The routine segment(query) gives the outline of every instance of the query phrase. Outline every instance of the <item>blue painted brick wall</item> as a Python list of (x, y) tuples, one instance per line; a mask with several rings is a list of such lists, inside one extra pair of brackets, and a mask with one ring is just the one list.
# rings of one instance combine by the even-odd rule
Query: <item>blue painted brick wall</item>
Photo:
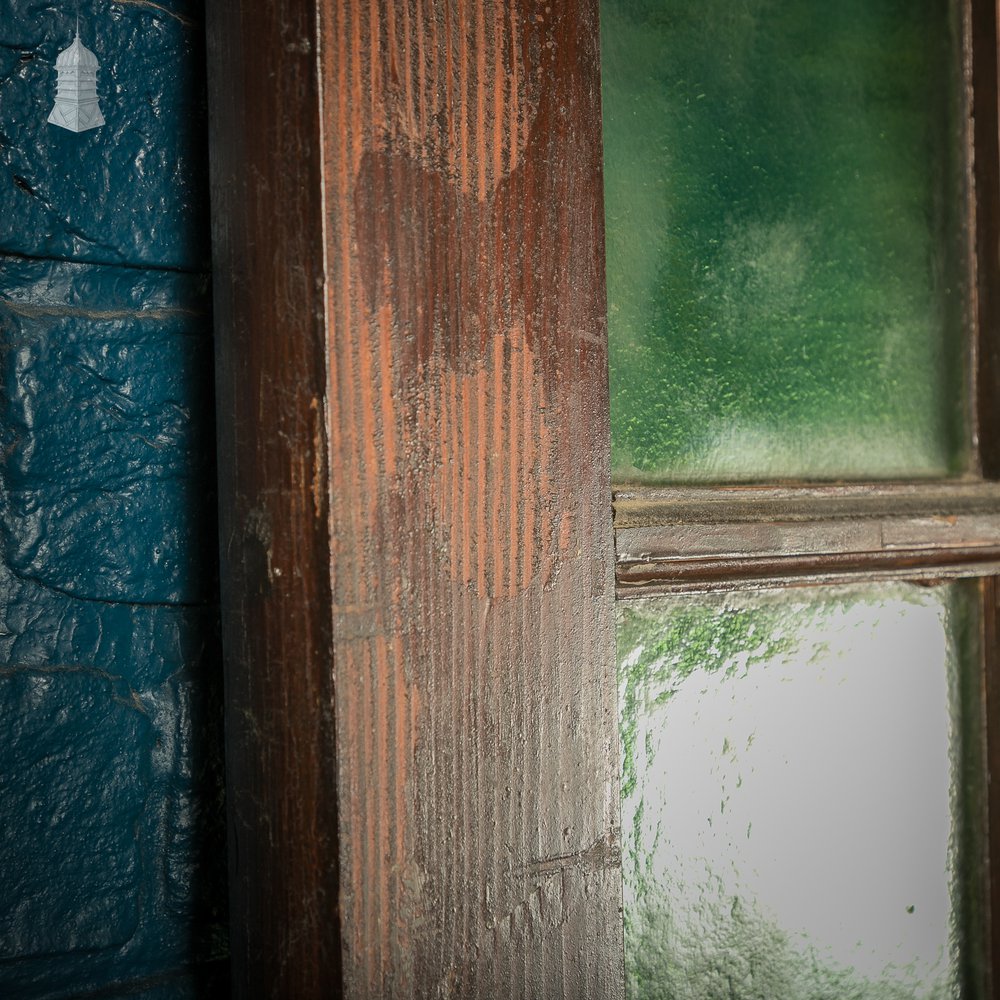
[(46, 123), (55, 93), (55, 58), (73, 41), (76, 1), (0, 0), (0, 129), (4, 182), (0, 190), (0, 250), (49, 258), (203, 271), (210, 265), (205, 148), (203, 23), (199, 4), (181, 0), (112, 2), (81, 0), (81, 40), (100, 60), (98, 92), (106, 126), (78, 135)]
[(87, 996), (212, 997), (225, 993), (225, 862), (221, 735), (221, 689), (217, 632), (211, 345), (202, 19), (196, 2), (80, 2), (81, 37), (102, 63), (98, 89), (106, 126), (78, 135), (46, 124), (54, 95), (56, 55), (72, 41), (76, 6), (31, 0), (0, 0), (0, 997), (14, 998)]

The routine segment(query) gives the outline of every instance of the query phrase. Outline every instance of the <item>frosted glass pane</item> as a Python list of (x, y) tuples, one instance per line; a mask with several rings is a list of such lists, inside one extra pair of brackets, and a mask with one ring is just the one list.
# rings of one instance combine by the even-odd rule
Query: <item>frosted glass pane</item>
[(932, 589), (895, 585), (741, 596), (682, 598), (620, 605), (619, 666), (623, 754), (623, 849), (627, 975), (631, 1000), (904, 1000), (938, 1000), (978, 996), (978, 810), (981, 806), (981, 735), (976, 701), (975, 586), (965, 584)]
[(724, 481), (924, 477), (960, 474), (968, 463), (965, 379), (962, 125), (958, 15), (944, 0), (601, 0), (613, 472), (618, 481)]

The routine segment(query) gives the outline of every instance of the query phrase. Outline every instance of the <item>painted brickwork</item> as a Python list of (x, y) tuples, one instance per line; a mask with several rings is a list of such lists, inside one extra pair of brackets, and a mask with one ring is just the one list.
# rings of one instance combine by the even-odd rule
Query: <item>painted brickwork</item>
[(0, 0), (0, 638), (0, 997), (138, 996), (163, 1000), (224, 994), (225, 859), (215, 565), (211, 334), (201, 11), (195, 3), (81, 3), (81, 37), (102, 63), (98, 89), (107, 125), (78, 135), (45, 123), (54, 95), (56, 54), (72, 40), (75, 4), (58, 9), (36, 0)]

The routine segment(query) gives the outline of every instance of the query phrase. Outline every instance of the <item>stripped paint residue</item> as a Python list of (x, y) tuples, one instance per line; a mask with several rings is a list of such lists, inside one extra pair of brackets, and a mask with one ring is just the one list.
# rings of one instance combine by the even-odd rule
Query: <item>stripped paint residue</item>
[(568, 995), (616, 996), (620, 961), (618, 865), (561, 864), (606, 841), (616, 822), (614, 687), (610, 674), (611, 566), (603, 300), (595, 8), (567, 15), (530, 3), (434, 4), (425, 0), (386, 5), (350, 0), (321, 9), (324, 108), (328, 297), (331, 510), (335, 606), (358, 608), (365, 627), (335, 628), (345, 988), (360, 995)]

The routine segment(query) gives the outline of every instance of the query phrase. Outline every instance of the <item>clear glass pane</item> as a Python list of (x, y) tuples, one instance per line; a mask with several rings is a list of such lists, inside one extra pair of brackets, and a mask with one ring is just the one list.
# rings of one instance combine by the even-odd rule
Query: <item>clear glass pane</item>
[(836, 479), (927, 477), (962, 473), (968, 462), (964, 340), (963, 147), (958, 4), (932, 0), (602, 0), (605, 172), (614, 475), (620, 481), (759, 481), (789, 478)]
[(627, 972), (630, 1000), (937, 1000), (976, 996), (981, 956), (978, 942), (982, 766), (981, 710), (977, 693), (977, 585), (920, 588), (901, 584), (647, 601), (619, 605), (619, 669), (623, 757), (623, 849)]

